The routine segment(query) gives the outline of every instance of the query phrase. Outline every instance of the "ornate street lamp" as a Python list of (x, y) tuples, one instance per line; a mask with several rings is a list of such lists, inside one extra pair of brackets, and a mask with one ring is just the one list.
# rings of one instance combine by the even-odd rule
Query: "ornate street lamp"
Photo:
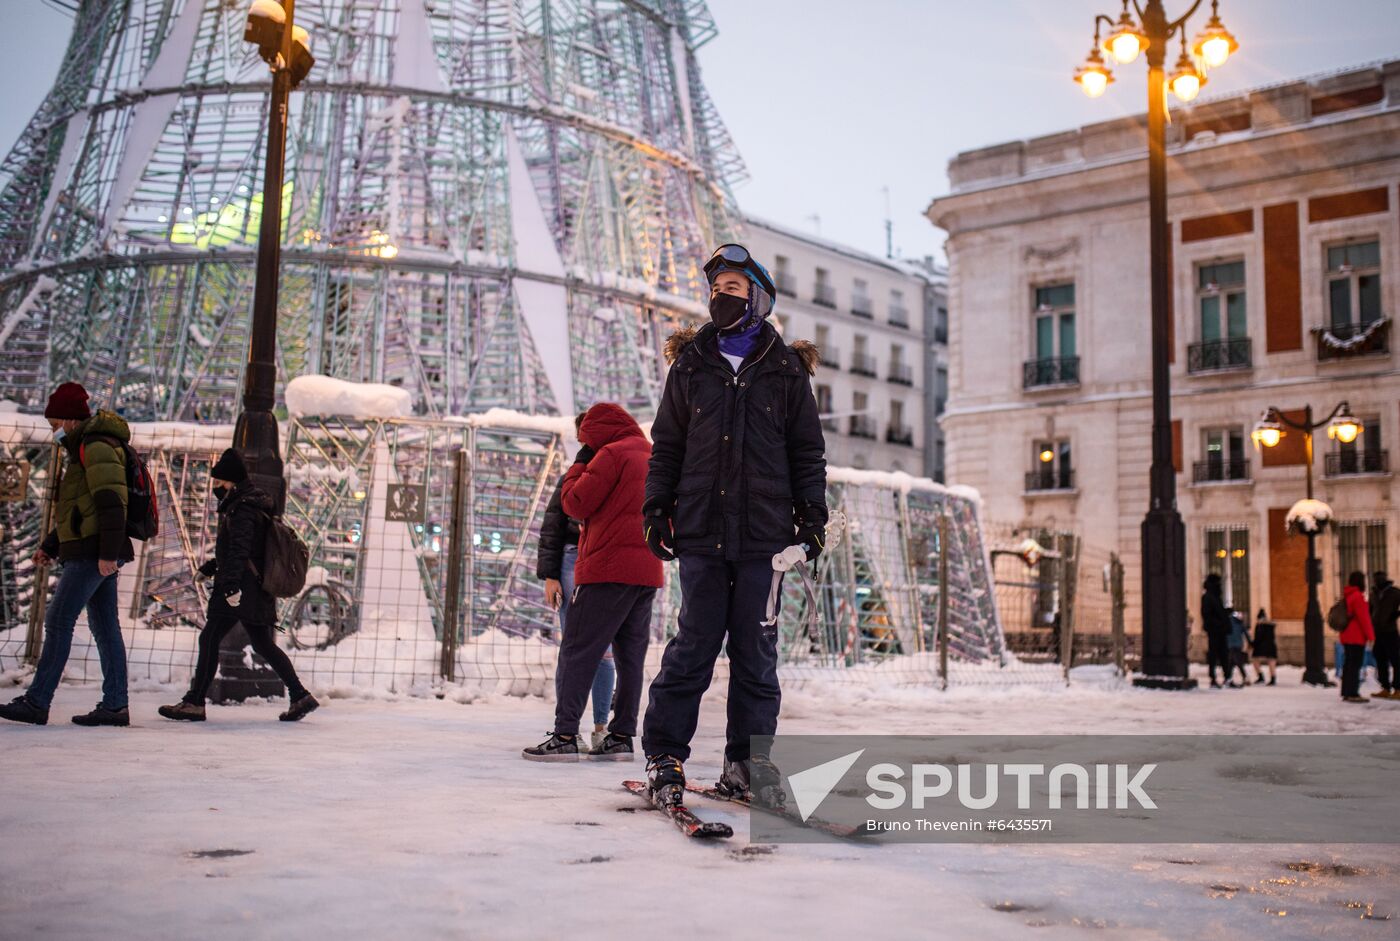
[[(1328, 438), (1348, 444), (1353, 443), (1363, 430), (1361, 423), (1352, 415), (1348, 403), (1344, 401), (1337, 405), (1327, 417), (1314, 422), (1311, 405), (1306, 406), (1302, 423), (1293, 421), (1277, 408), (1269, 406), (1254, 427), (1251, 436), (1257, 448), (1275, 448), (1287, 434), (1287, 428), (1302, 431), (1305, 443), (1306, 499), (1313, 502), (1313, 432), (1326, 426)], [(1316, 552), (1316, 539), (1319, 534), (1319, 527), (1302, 529), (1308, 540), (1308, 553), (1305, 574), (1308, 590), (1308, 600), (1304, 621), (1305, 667), (1303, 682), (1317, 686), (1330, 687), (1336, 685), (1327, 677), (1324, 661), (1323, 619), (1318, 596), (1318, 586), (1321, 581), (1321, 567)]]
[[(1212, 4), (1212, 18), (1196, 40), (1200, 61), (1194, 61), (1185, 50), (1186, 23), (1203, 2), (1196, 0), (1180, 19), (1169, 21), (1161, 0), (1132, 1), (1134, 16), (1127, 0), (1118, 19), (1101, 14), (1095, 18), (1095, 48), (1073, 78), (1090, 97), (1099, 97), (1112, 79), (1099, 50), (1121, 64), (1129, 64), (1145, 51), (1148, 65), (1148, 145), (1149, 227), (1153, 425), (1149, 508), (1142, 526), (1143, 620), (1142, 663), (1137, 685), (1188, 690), (1196, 685), (1189, 675), (1187, 652), (1184, 524), (1177, 509), (1172, 447), (1169, 365), (1170, 336), (1167, 298), (1170, 275), (1168, 264), (1169, 230), (1166, 211), (1165, 92), (1168, 88), (1183, 102), (1194, 98), (1205, 81), (1205, 66), (1222, 64), (1239, 46), (1220, 21), (1216, 2)], [(1163, 70), (1170, 41), (1180, 34), (1183, 50), (1169, 79)], [(1110, 31), (1099, 41), (1099, 25), (1107, 23)]]

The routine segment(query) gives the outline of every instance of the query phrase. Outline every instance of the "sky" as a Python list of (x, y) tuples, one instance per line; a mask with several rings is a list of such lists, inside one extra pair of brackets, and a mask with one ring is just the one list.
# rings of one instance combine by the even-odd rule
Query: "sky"
[[(748, 167), (750, 179), (735, 190), (741, 208), (766, 219), (884, 255), (887, 187), (897, 256), (941, 255), (943, 236), (922, 215), (931, 198), (947, 192), (946, 163), (960, 151), (1060, 131), (1145, 110), (1145, 61), (1118, 68), (1118, 80), (1101, 99), (1088, 100), (1069, 79), (1091, 45), (1094, 13), (1117, 13), (1116, 0), (895, 0), (708, 0), (720, 34), (699, 52), (703, 78)], [(1211, 76), (1202, 98), (1400, 55), (1400, 0), (1222, 0), (1221, 18), (1242, 43), (1239, 54)], [(0, 102), (0, 145), (8, 149), (53, 82), (72, 21), (40, 0), (0, 0), (7, 16), (0, 38), (0, 71), (7, 93)], [(1167, 13), (1175, 17), (1189, 8), (1189, 0), (1166, 0)], [(1193, 35), (1208, 18), (1208, 0), (1188, 25)]]

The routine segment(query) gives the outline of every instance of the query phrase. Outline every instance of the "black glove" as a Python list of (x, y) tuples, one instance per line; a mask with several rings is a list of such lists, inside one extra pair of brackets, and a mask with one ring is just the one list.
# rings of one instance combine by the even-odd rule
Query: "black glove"
[(587, 465), (595, 455), (597, 453), (589, 446), (585, 444), (581, 446), (576, 455), (575, 463)]
[(664, 562), (675, 560), (673, 526), (671, 518), (665, 515), (653, 515), (645, 517), (644, 526), (645, 538), (649, 549), (655, 557)]
[(805, 547), (808, 561), (813, 561), (824, 551), (826, 534), (824, 508), (809, 505), (798, 508), (796, 513), (797, 543)]
[(215, 576), (217, 572), (217, 563), (215, 559), (209, 559), (199, 567), (198, 571), (199, 575), (205, 578), (210, 578)]

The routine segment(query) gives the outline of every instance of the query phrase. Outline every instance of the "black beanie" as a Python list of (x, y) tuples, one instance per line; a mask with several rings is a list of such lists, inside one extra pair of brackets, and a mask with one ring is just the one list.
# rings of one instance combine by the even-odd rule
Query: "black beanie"
[(218, 461), (211, 469), (210, 474), (211, 478), (228, 481), (237, 484), (247, 480), (248, 474), (243, 459), (237, 450), (230, 448), (225, 450)]

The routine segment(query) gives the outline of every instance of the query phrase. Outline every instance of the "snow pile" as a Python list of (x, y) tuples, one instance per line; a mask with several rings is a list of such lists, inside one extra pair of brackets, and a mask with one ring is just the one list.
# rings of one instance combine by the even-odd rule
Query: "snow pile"
[(54, 278), (44, 275), (36, 279), (33, 285), (22, 300), (0, 325), (0, 347), (4, 346), (14, 331), (30, 314), (41, 295), (50, 293), (58, 287), (58, 283)]
[(1367, 348), (1380, 332), (1388, 326), (1390, 322), (1389, 318), (1384, 317), (1370, 323), (1364, 331), (1355, 334), (1345, 339), (1339, 338), (1332, 333), (1330, 329), (1322, 329), (1317, 331), (1322, 345), (1328, 349), (1339, 352), (1356, 352)]
[(919, 477), (900, 471), (889, 471), (867, 470), (835, 466), (827, 466), (827, 483), (840, 483), (856, 486), (871, 486), (897, 491), (906, 496), (912, 491), (928, 492), (967, 500), (979, 506), (981, 502), (980, 493), (974, 488), (963, 485), (946, 485), (938, 483), (927, 477)]
[(383, 384), (349, 382), (322, 375), (304, 375), (291, 380), (285, 389), (285, 399), (289, 412), (295, 416), (331, 416), (348, 417), (362, 420), (409, 417), (412, 412), (412, 398), (408, 390)]
[(235, 426), (230, 424), (202, 424), (190, 422), (134, 422), (129, 425), (132, 434), (131, 445), (138, 450), (150, 450), (221, 451), (232, 445)]
[(1295, 503), (1290, 509), (1286, 517), (1286, 525), (1289, 531), (1307, 534), (1319, 532), (1333, 516), (1332, 510), (1329, 505), (1319, 500), (1311, 499), (1303, 499)]
[(538, 431), (557, 435), (568, 441), (576, 441), (573, 416), (531, 415), (504, 408), (492, 408), (485, 412), (462, 417), (460, 421), (472, 427), (492, 429)]

